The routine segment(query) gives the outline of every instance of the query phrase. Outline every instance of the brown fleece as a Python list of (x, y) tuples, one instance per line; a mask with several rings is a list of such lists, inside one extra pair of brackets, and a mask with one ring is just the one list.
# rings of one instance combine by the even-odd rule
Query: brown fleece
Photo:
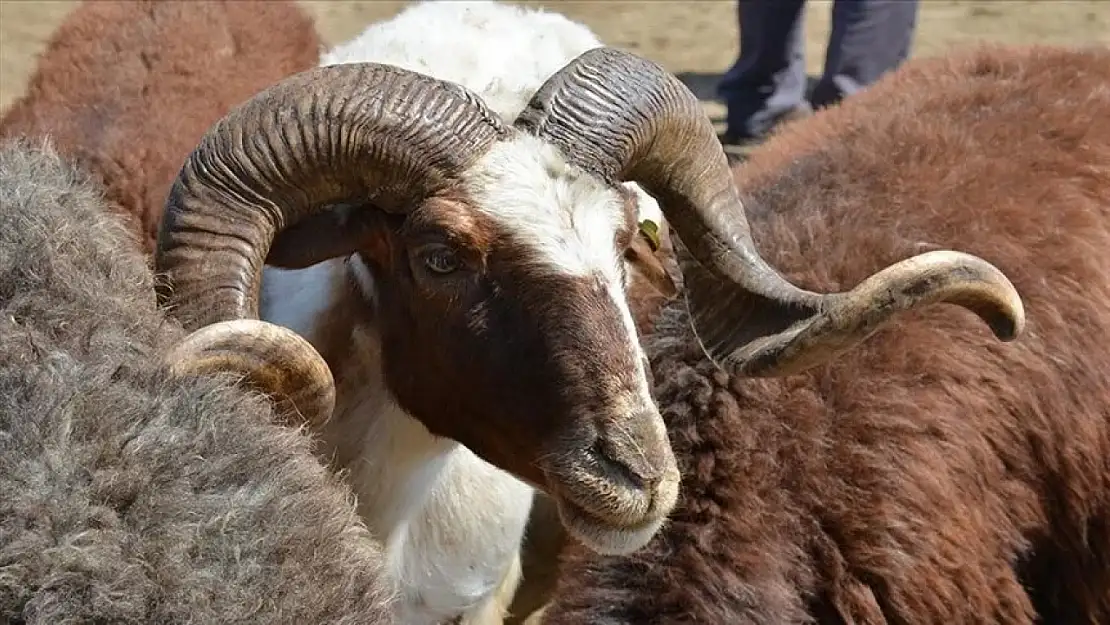
[(549, 625), (875, 623), (947, 625), (1110, 623), (1110, 242), (1110, 49), (987, 48), (913, 62), (842, 105), (786, 127), (737, 172), (757, 244), (769, 261), (798, 284), (821, 292), (846, 289), (885, 265), (929, 249), (948, 248), (978, 254), (1007, 272), (1025, 301), (1028, 331), (1015, 343), (1001, 344), (967, 310), (938, 305), (907, 315), (833, 363), (781, 380), (731, 378), (714, 369), (693, 342), (681, 300), (669, 303), (645, 345), (653, 364), (657, 395), (684, 475), (681, 499), (671, 521), (644, 550), (626, 557), (599, 557), (575, 545), (566, 550), (556, 596), (543, 621)]
[(204, 131), (233, 107), (281, 78), (317, 65), (322, 44), (311, 19), (295, 2), (282, 0), (230, 0), (177, 2), (146, 0), (109, 1), (97, 0), (82, 3), (58, 27), (43, 53), (26, 92), (0, 119), (0, 137), (18, 135), (51, 135), (55, 148), (98, 176), (107, 188), (107, 199), (114, 209), (133, 218), (130, 224), (148, 254), (152, 252), (166, 195), (187, 154), (194, 148)]

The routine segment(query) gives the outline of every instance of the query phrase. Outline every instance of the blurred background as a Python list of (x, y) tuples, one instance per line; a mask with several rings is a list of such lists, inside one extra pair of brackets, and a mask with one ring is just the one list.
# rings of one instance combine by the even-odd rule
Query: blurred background
[[(712, 117), (720, 115), (713, 91), (719, 74), (727, 69), (737, 53), (737, 24), (734, 0), (546, 0), (513, 2), (521, 5), (543, 6), (562, 13), (591, 27), (605, 43), (629, 49), (652, 59), (679, 75), (705, 101)], [(986, 40), (1013, 43), (1110, 44), (1110, 0), (922, 0), (913, 56), (936, 55), (951, 46)], [(60, 20), (78, 3), (74, 0), (0, 0), (0, 110), (5, 109), (22, 91), (40, 50)], [(329, 45), (341, 42), (359, 33), (369, 23), (392, 16), (409, 2), (395, 0), (302, 0), (301, 4), (315, 18), (320, 35)], [(811, 75), (820, 71), (828, 35), (831, 0), (809, 0), (806, 14), (807, 60)]]

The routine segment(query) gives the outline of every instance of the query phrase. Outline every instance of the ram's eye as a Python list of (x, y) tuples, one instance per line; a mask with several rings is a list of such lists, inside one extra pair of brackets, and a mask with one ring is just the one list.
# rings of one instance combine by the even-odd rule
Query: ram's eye
[(457, 255), (453, 250), (447, 247), (437, 246), (426, 251), (423, 255), (423, 261), (428, 270), (437, 274), (449, 274), (459, 269), (461, 264)]

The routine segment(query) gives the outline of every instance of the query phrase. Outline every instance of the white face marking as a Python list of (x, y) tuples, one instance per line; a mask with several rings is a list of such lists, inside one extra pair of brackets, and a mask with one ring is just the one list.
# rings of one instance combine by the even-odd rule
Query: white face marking
[(540, 259), (554, 271), (576, 276), (602, 275), (608, 278), (619, 274), (618, 258), (613, 241), (617, 229), (623, 225), (623, 201), (619, 194), (599, 180), (568, 165), (557, 149), (531, 136), (523, 134), (494, 146), (467, 175), (468, 191), (478, 210), (500, 223), (537, 252)]
[(657, 224), (662, 224), (664, 217), (663, 213), (658, 201), (637, 184), (633, 182), (627, 182), (622, 185), (636, 196), (637, 204), (637, 220), (649, 219), (653, 221)]
[[(495, 144), (464, 177), (467, 192), (478, 210), (515, 234), (523, 244), (531, 246), (540, 262), (553, 272), (578, 277), (595, 277), (600, 280), (619, 311), (636, 355), (637, 375), (642, 380), (639, 399), (651, 405), (642, 363), (643, 354), (625, 295), (621, 267), (624, 261), (614, 242), (617, 229), (624, 226), (624, 201), (619, 192), (595, 177), (568, 164), (558, 149), (530, 135), (520, 134), (511, 139)], [(645, 196), (658, 211), (658, 204), (636, 186), (643, 208)]]

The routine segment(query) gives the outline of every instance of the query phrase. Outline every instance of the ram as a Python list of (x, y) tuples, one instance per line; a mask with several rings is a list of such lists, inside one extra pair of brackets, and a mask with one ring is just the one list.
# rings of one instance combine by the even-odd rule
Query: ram
[[(381, 385), (382, 371), (360, 351), (357, 362), (335, 362), (347, 355), (334, 352), (331, 365), (349, 379), (350, 391), (340, 393), (347, 424), (322, 430), (321, 453), (344, 471), (359, 493), (360, 509), (371, 529), (391, 546), (396, 579), (408, 601), (400, 616), (404, 621), (437, 623), (464, 613), (468, 621), (499, 622), (521, 575), (517, 555), (534, 490), (527, 484), (481, 460), (465, 448), (431, 435), (405, 412), (387, 410), (391, 401), (377, 406), (366, 404)], [(494, 104), (496, 114), (510, 122), (544, 80), (584, 50), (601, 45), (587, 28), (556, 14), (489, 2), (441, 2), (417, 4), (389, 20), (375, 24), (357, 37), (326, 53), (320, 63), (330, 65), (361, 59), (384, 59), (399, 67), (425, 70), (478, 90), (485, 101)], [(267, 316), (319, 341), (319, 334), (308, 325), (319, 316), (343, 308), (347, 300), (327, 291), (338, 280), (341, 286), (345, 279), (342, 263), (332, 262), (289, 274), (271, 266), (263, 279), (262, 306)], [(631, 278), (641, 285), (635, 292), (649, 298), (673, 294), (673, 287), (659, 270), (647, 237), (635, 236), (625, 253), (624, 261)], [(624, 200), (635, 205), (639, 217), (661, 222), (657, 202), (632, 185)], [(445, 34), (435, 38), (426, 37), (429, 28)], [(454, 400), (444, 396), (445, 408)], [(489, 53), (495, 41), (497, 54)]]
[(233, 380), (181, 378), (169, 373), (188, 366), (185, 333), (157, 310), (151, 270), (122, 221), (107, 210), (100, 185), (49, 148), (21, 141), (0, 144), (0, 621), (33, 625), (80, 623), (390, 623), (392, 593), (384, 575), (381, 547), (359, 520), (349, 489), (316, 460), (304, 435), (271, 422), (277, 418), (264, 398), (235, 388)]
[[(0, 125), (9, 134), (50, 135), (106, 183), (112, 203), (124, 213), (140, 215), (147, 234), (158, 223), (172, 177), (204, 129), (237, 102), (285, 74), (313, 65), (318, 43), (311, 24), (293, 4), (177, 3), (159, 2), (92, 2), (80, 5), (54, 35), (27, 94)], [(542, 81), (578, 52), (599, 43), (589, 30), (558, 15), (481, 2), (423, 4), (368, 29), (363, 35), (331, 52), (326, 64), (399, 46), (398, 56), (412, 63), (427, 56), (432, 62), (468, 82), (483, 85), (484, 95), (504, 108), (503, 115), (515, 115)], [(479, 604), (472, 612), (498, 613), (503, 606), (482, 596), (493, 592), (484, 586), (502, 586), (498, 599), (507, 602), (519, 573), (511, 566), (531, 489), (465, 454), (455, 454), (451, 475), (468, 475), (468, 462), (473, 465), (472, 481), (509, 483), (502, 489), (517, 496), (515, 505), (485, 506), (479, 517), (461, 525), (455, 522), (462, 512), (435, 513), (437, 505), (424, 506), (432, 528), (425, 533), (470, 536), (469, 540), (435, 544), (417, 549), (402, 542), (403, 550), (444, 569), (425, 582), (414, 574), (402, 580), (416, 603), (430, 596), (433, 621), (447, 612), (435, 604), (442, 601), (444, 578), (464, 593), (462, 604)], [(660, 297), (661, 275), (653, 265), (648, 240), (638, 236), (626, 252), (631, 278), (646, 284), (635, 291), (648, 298)], [(428, 25), (450, 26), (454, 36), (428, 41), (421, 34)], [(640, 213), (659, 224), (658, 205), (641, 193)], [(399, 534), (372, 512), (366, 515), (374, 530), (384, 536)], [(501, 45), (499, 55), (474, 54), (491, 37)], [(523, 70), (501, 54), (536, 61), (533, 68)], [(377, 496), (362, 509), (390, 509), (393, 504)], [(260, 33), (279, 33), (280, 46), (264, 38)], [(323, 456), (330, 458), (333, 451), (324, 445)], [(383, 497), (405, 497), (404, 491)]]
[(152, 253), (158, 226), (169, 188), (183, 161), (205, 130), (229, 109), (279, 79), (315, 65), (323, 48), (311, 20), (294, 2), (286, 0), (209, 0), (184, 2), (159, 0), (87, 1), (79, 4), (57, 28), (39, 59), (25, 94), (0, 119), (0, 137), (49, 137), (56, 149), (95, 175), (106, 188), (109, 206), (129, 219), (130, 228), (147, 253)]
[[(660, 527), (677, 498), (678, 471), (662, 419), (649, 391), (649, 375), (626, 295), (625, 251), (637, 238), (637, 183), (659, 201), (668, 221), (704, 266), (685, 296), (707, 350), (730, 369), (776, 374), (833, 357), (897, 314), (934, 301), (948, 300), (974, 308), (1006, 339), (1018, 333), (1022, 322), (1020, 303), (1002, 274), (982, 260), (951, 251), (923, 256), (883, 269), (849, 292), (818, 296), (788, 284), (755, 254), (717, 136), (693, 94), (658, 66), (634, 55), (595, 45), (562, 64), (546, 60), (535, 76), (545, 77), (519, 112), (496, 97), (501, 80), (453, 71), (454, 64), (498, 33), (492, 4), (429, 3), (366, 36), (368, 61), (325, 54), (325, 65), (274, 84), (218, 121), (189, 156), (170, 192), (155, 262), (166, 277), (160, 299), (195, 335), (197, 345), (217, 340), (228, 357), (214, 369), (231, 368), (296, 407), (358, 491), (360, 511), (387, 546), (387, 559), (407, 601), (406, 622), (426, 623), (483, 613), (515, 560), (531, 496), (528, 484), (550, 493), (571, 536), (598, 553), (626, 553), (642, 547)], [(292, 329), (313, 344), (274, 342), (265, 368), (250, 349), (240, 359), (224, 324), (259, 319)], [(544, 39), (536, 35), (518, 56), (499, 49), (517, 77), (539, 65)], [(444, 37), (431, 38), (439, 11), (460, 13)]]
[(981, 255), (1006, 271), (1027, 305), (1028, 323), (1023, 339), (1009, 346), (996, 345), (964, 311), (938, 308), (902, 316), (846, 357), (783, 379), (755, 379), (719, 371), (698, 347), (685, 306), (668, 303), (644, 345), (659, 385), (654, 389), (684, 476), (680, 499), (670, 522), (645, 549), (631, 556), (601, 557), (568, 545), (553, 602), (542, 620), (546, 625), (679, 623), (1110, 623), (1110, 251), (1110, 49), (987, 47), (914, 62), (841, 106), (787, 127), (740, 169), (737, 178), (758, 245), (785, 275), (812, 288), (834, 290), (920, 252), (951, 246)]

